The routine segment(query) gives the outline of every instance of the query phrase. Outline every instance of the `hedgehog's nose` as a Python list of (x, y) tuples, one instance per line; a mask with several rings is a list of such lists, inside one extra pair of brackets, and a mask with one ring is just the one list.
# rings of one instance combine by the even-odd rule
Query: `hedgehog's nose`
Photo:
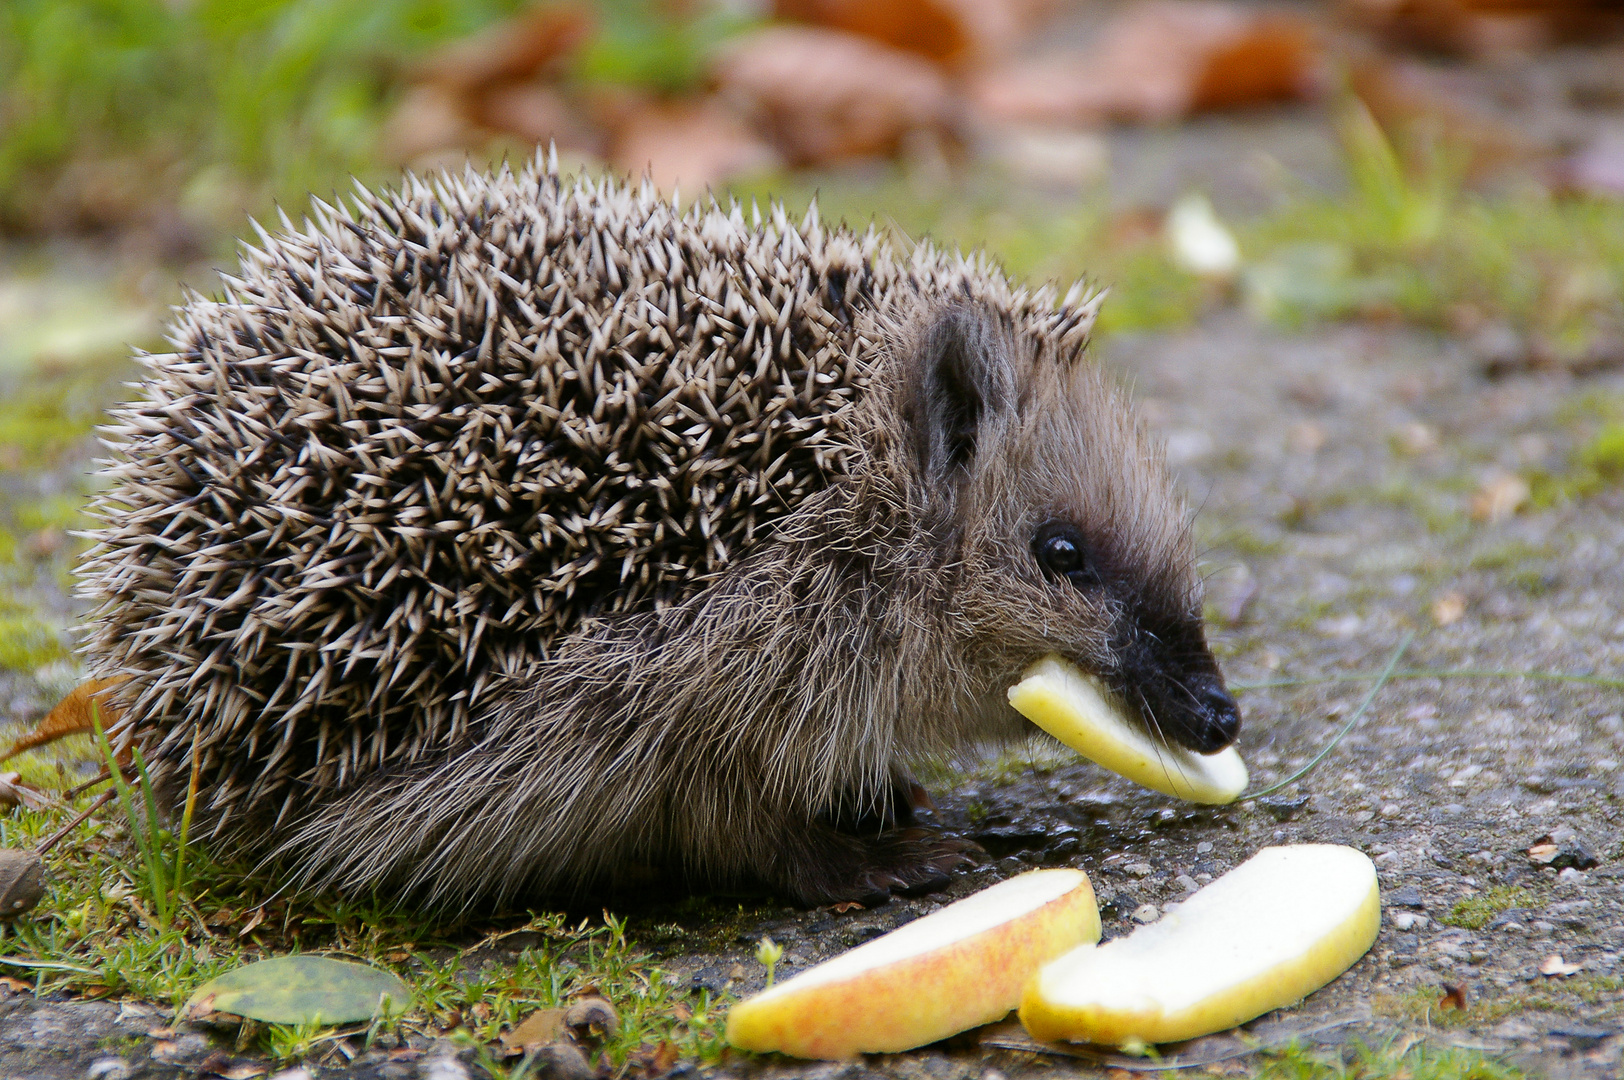
[(1187, 686), (1195, 702), (1187, 732), (1188, 738), (1179, 740), (1200, 753), (1213, 753), (1231, 744), (1238, 735), (1241, 719), (1237, 704), (1217, 677), (1199, 676)]

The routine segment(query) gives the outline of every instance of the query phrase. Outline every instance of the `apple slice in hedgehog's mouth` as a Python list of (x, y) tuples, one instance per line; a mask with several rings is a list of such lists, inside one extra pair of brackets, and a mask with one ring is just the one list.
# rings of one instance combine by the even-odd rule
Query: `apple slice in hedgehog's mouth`
[(1008, 691), (1009, 702), (1018, 712), (1079, 754), (1145, 787), (1188, 801), (1207, 804), (1226, 804), (1237, 798), (1249, 783), (1246, 766), (1233, 746), (1207, 756), (1158, 740), (1143, 729), (1100, 682), (1053, 653), (1029, 667), (1022, 680)]

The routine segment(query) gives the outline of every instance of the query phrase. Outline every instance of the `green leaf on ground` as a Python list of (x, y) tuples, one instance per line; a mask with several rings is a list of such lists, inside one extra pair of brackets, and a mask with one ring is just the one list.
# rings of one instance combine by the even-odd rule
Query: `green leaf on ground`
[(295, 955), (270, 959), (242, 966), (205, 983), (193, 993), (184, 1010), (188, 1015), (219, 1011), (269, 1023), (335, 1025), (369, 1020), (379, 1013), (401, 1012), (409, 1005), (409, 991), (403, 982), (391, 973), (370, 966), (313, 955)]

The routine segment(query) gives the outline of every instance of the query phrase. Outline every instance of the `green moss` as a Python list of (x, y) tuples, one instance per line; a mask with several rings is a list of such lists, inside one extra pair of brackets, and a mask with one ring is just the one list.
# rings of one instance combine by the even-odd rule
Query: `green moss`
[(94, 416), (64, 414), (52, 401), (37, 399), (26, 399), (0, 404), (0, 467), (32, 466), (49, 463), (88, 438), (98, 418)]
[(1604, 428), (1576, 456), (1580, 466), (1594, 471), (1600, 478), (1612, 484), (1624, 479), (1624, 423), (1613, 423)]
[(0, 670), (31, 671), (55, 661), (66, 659), (70, 655), (58, 633), (35, 617), (27, 614), (0, 614)]
[(1296, 1045), (1261, 1051), (1250, 1074), (1256, 1080), (1461, 1080), (1513, 1080), (1524, 1075), (1514, 1064), (1475, 1051), (1400, 1040), (1373, 1048), (1359, 1041), (1346, 1048)]
[(1527, 889), (1511, 886), (1496, 886), (1476, 895), (1459, 900), (1440, 920), (1449, 925), (1474, 930), (1482, 929), (1498, 914), (1508, 909), (1527, 906), (1533, 902), (1533, 896)]
[(86, 527), (92, 521), (85, 512), (86, 500), (82, 495), (58, 495), (38, 500), (11, 503), (12, 516), (19, 528), (29, 532), (47, 529), (73, 530)]

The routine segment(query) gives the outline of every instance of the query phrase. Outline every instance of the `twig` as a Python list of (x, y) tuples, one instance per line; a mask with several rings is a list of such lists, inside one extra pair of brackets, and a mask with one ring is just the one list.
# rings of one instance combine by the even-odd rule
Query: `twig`
[(63, 797), (70, 800), (75, 798), (96, 785), (110, 780), (111, 772), (105, 768), (96, 777), (72, 788), (65, 792)]
[(97, 810), (106, 805), (116, 793), (112, 788), (96, 798), (91, 804), (58, 831), (36, 847), (35, 852), (42, 856)]
[(1412, 630), (1404, 636), (1376, 681), (1351, 717), (1328, 743), (1305, 765), (1294, 774), (1261, 790), (1244, 796), (1237, 801), (1250, 801), (1270, 794), (1297, 781), (1314, 769), (1361, 720), (1379, 691), (1390, 681), (1397, 664), (1415, 636)]

